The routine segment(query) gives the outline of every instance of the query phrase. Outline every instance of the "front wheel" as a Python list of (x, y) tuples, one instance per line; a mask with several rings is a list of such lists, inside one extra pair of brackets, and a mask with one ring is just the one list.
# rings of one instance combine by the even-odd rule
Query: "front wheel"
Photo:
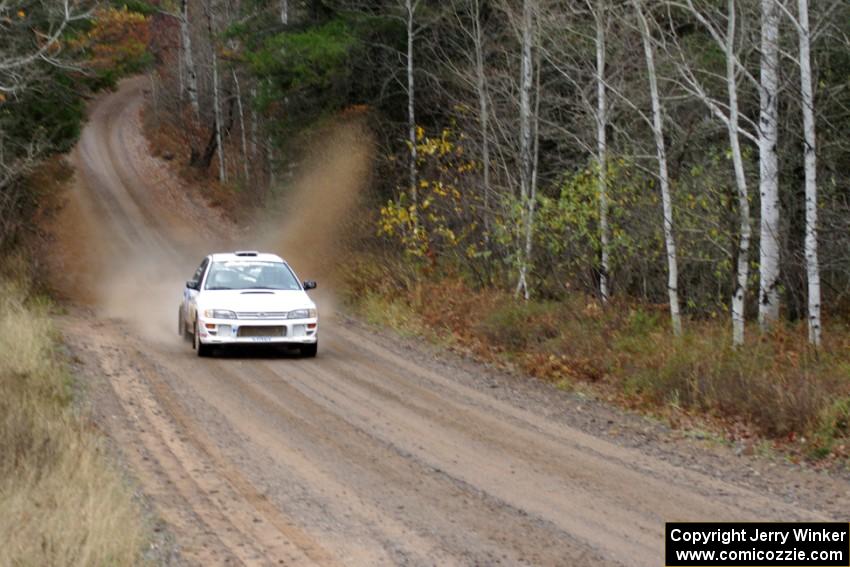
[(182, 306), (178, 308), (178, 335), (188, 342), (190, 340), (191, 336), (187, 329)]
[(203, 344), (200, 340), (200, 335), (197, 323), (196, 321), (194, 328), (193, 347), (199, 357), (206, 357), (210, 355), (212, 347), (208, 345)]
[(311, 344), (305, 344), (300, 346), (300, 355), (305, 358), (315, 358), (317, 354), (318, 348), (318, 342)]

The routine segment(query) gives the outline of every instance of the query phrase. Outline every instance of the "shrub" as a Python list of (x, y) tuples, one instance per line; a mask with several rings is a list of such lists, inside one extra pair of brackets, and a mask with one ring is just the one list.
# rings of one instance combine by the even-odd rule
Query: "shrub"
[(677, 340), (669, 339), (667, 344), (659, 344), (653, 356), (645, 352), (636, 358), (626, 380), (629, 391), (646, 395), (658, 403), (674, 403), (683, 407), (723, 416), (741, 418), (755, 425), (765, 434), (776, 437), (808, 431), (817, 424), (832, 392), (842, 387), (833, 380), (833, 366), (829, 361), (810, 356), (800, 356), (797, 351), (785, 351), (777, 339), (751, 342), (739, 350), (729, 346), (729, 336), (725, 333), (703, 327)]
[(139, 561), (146, 531), (139, 507), (119, 473), (108, 464), (97, 436), (71, 407), (70, 378), (56, 352), (55, 335), (46, 305), (24, 303), (21, 287), (0, 282), (0, 542), (0, 565), (129, 565)]
[(485, 338), (503, 347), (514, 349), (521, 349), (558, 336), (558, 309), (556, 304), (533, 302), (525, 302), (508, 299), (499, 304), (478, 323), (475, 327)]

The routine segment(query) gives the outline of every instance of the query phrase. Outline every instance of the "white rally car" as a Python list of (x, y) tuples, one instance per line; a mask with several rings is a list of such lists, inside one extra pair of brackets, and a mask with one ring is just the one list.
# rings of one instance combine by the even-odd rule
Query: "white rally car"
[(213, 345), (254, 344), (283, 344), (299, 346), (302, 356), (315, 357), (318, 346), (318, 321), (316, 305), (305, 292), (316, 287), (315, 281), (301, 282), (286, 262), (278, 256), (251, 251), (207, 255), (186, 285), (178, 314), (178, 333), (191, 340), (198, 356), (208, 356)]

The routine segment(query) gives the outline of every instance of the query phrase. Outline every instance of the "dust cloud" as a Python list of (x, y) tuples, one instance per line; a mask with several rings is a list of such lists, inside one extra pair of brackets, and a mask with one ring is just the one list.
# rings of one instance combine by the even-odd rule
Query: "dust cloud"
[(277, 253), (286, 259), (302, 279), (316, 279), (321, 284), (314, 293), (323, 315), (331, 315), (334, 309), (333, 280), (340, 264), (346, 262), (341, 241), (345, 236), (345, 227), (351, 216), (357, 213), (358, 200), (370, 181), (374, 142), (366, 126), (360, 119), (350, 119), (325, 128), (308, 147), (300, 170), (291, 186), (282, 191), (284, 200), (280, 208), (262, 223), (256, 240), (259, 249)]
[[(367, 128), (359, 119), (348, 119), (324, 128), (304, 150), (304, 157), (292, 182), (280, 188), (281, 201), (262, 213), (249, 231), (223, 229), (218, 217), (202, 205), (191, 220), (175, 221), (174, 211), (165, 211), (154, 195), (141, 201), (111, 175), (80, 175), (89, 168), (77, 167), (78, 177), (70, 202), (55, 224), (55, 241), (60, 244), (54, 253), (62, 278), (54, 284), (68, 299), (94, 308), (101, 316), (125, 321), (129, 330), (161, 345), (176, 345), (177, 315), (185, 284), (206, 254), (241, 249), (255, 249), (279, 254), (289, 262), (302, 279), (318, 279), (319, 287), (312, 295), (324, 318), (333, 314), (335, 304), (331, 279), (339, 262), (345, 262), (338, 250), (348, 216), (355, 214), (358, 197), (370, 180), (373, 144)], [(97, 170), (106, 171), (114, 164), (98, 163)], [(152, 214), (138, 215), (139, 207)]]

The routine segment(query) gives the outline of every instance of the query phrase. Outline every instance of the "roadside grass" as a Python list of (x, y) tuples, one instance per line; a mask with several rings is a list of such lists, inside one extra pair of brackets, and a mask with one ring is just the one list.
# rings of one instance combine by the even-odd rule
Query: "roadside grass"
[(133, 498), (132, 491), (104, 453), (100, 436), (72, 405), (71, 377), (57, 350), (58, 339), (47, 302), (29, 298), (25, 286), (0, 279), (0, 543), (0, 565), (129, 565), (141, 563), (143, 547), (149, 535), (139, 504)]
[(361, 257), (346, 276), (346, 289), (370, 289), (369, 294), (348, 296), (347, 305), (369, 322), (399, 329), (404, 335), (436, 336), (439, 342), (450, 336), (451, 345), (479, 359), (498, 363), (553, 383), (558, 389), (587, 392), (631, 409), (660, 416), (676, 427), (705, 431), (707, 436), (759, 447), (759, 454), (768, 454), (774, 449), (790, 455), (792, 459), (823, 460), (833, 464), (850, 464), (850, 394), (850, 329), (834, 321), (822, 349), (816, 352), (807, 345), (804, 325), (785, 324), (769, 335), (760, 335), (753, 325), (744, 348), (733, 349), (726, 320), (688, 320), (684, 336), (675, 339), (669, 331), (666, 307), (616, 301), (604, 307), (591, 297), (574, 294), (561, 301), (516, 301), (511, 294), (490, 289), (473, 290), (459, 278), (429, 278), (429, 282), (414, 285), (398, 280)]

